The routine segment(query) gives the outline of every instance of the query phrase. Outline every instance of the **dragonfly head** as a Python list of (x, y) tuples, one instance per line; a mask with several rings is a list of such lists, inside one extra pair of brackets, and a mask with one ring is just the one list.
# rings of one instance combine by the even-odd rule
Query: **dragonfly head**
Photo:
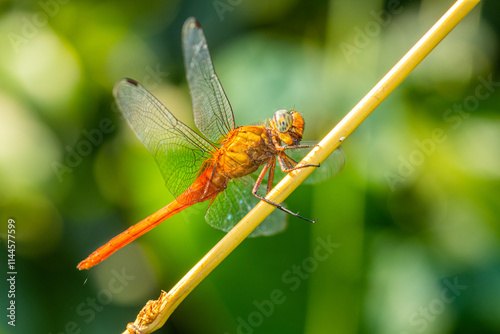
[(270, 123), (271, 128), (277, 132), (277, 134), (282, 141), (288, 145), (298, 145), (302, 139), (304, 125), (304, 121), (302, 117), (299, 113), (294, 110), (289, 111), (287, 110), (279, 110), (275, 112), (275, 113)]

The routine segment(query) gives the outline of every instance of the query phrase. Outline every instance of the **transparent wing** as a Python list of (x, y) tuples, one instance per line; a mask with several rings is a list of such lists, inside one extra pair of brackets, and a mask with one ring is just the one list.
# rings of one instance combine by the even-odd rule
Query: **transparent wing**
[[(326, 160), (319, 165), (321, 166), (316, 168), (311, 175), (305, 179), (304, 184), (312, 184), (319, 183), (325, 181), (339, 173), (345, 165), (346, 161), (345, 153), (340, 145)], [(289, 156), (296, 161), (300, 161), (311, 149), (299, 149), (297, 150), (291, 150)], [(300, 144), (309, 145), (313, 145), (316, 143), (312, 142), (305, 141)]]
[(195, 123), (197, 127), (205, 137), (214, 143), (219, 143), (235, 125), (233, 113), (229, 102), (214, 70), (211, 58), (203, 31), (199, 23), (193, 18), (188, 18), (184, 24), (182, 36), (184, 57), (187, 79), (189, 86), (192, 100), (194, 117)]
[(193, 182), (199, 174), (204, 161), (211, 156), (210, 152), (215, 149), (211, 144), (173, 116), (168, 109), (140, 84), (130, 79), (123, 79), (114, 87), (114, 95), (119, 108), (138, 137), (154, 157), (165, 180), (166, 186), (172, 193), (176, 197), (186, 190)]
[[(228, 232), (260, 201), (251, 192), (255, 181), (249, 176), (240, 178), (231, 180), (228, 185), (225, 191), (219, 194), (209, 208), (205, 217), (208, 223), (215, 228)], [(267, 236), (275, 234), (284, 230), (286, 226), (286, 213), (280, 210), (275, 210), (248, 236), (252, 237), (261, 236)]]

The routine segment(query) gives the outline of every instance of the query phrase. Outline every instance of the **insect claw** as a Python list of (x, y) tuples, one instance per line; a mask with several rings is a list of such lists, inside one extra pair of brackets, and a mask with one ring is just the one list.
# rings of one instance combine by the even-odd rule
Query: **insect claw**
[(290, 212), (292, 211), (287, 210), (285, 211), (284, 209), (284, 211), (289, 213), (294, 216), (311, 223), (315, 224), (317, 221), (317, 219), (313, 220), (306, 218), (300, 215), (299, 215), (298, 211), (297, 213)]

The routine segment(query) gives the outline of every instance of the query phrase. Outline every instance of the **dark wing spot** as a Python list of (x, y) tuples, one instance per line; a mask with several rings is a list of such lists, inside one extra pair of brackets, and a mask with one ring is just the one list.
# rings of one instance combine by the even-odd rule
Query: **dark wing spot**
[(124, 79), (128, 82), (127, 83), (131, 84), (135, 86), (138, 86), (138, 82), (132, 79), (128, 78)]

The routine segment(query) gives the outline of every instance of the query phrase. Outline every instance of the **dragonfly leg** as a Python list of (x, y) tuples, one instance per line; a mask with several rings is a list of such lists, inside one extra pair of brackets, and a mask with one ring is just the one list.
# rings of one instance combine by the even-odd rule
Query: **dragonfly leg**
[(276, 164), (276, 160), (274, 156), (270, 159), (269, 173), (267, 185), (267, 189), (266, 194), (267, 194), (271, 191), (273, 183), (274, 177), (275, 168)]
[(252, 193), (254, 196), (267, 203), (274, 206), (282, 211), (299, 218), (312, 223), (316, 223), (316, 220), (311, 220), (302, 216), (297, 213), (291, 211), (279, 204), (269, 200), (262, 196), (257, 193), (258, 190), (262, 182), (264, 177), (272, 165), (273, 169), (269, 174), (268, 184), (267, 188), (269, 193), (270, 189), (269, 183), (272, 185), (272, 179), (274, 176), (274, 171), (275, 161), (273, 156), (268, 163), (264, 166), (253, 188)]
[(309, 148), (313, 148), (319, 145), (289, 145), (291, 146), (285, 145), (281, 145), (277, 138), (273, 136), (272, 140), (275, 147), (278, 151), (283, 151), (289, 149), (294, 149)]
[(278, 148), (283, 150), (292, 149), (312, 148), (316, 147), (318, 145), (298, 145), (284, 146), (278, 145)]
[(307, 167), (320, 167), (320, 165), (310, 164), (301, 165), (297, 166), (297, 162), (283, 153), (284, 154), (278, 154), (278, 160), (282, 171), (287, 173), (291, 171), (296, 170)]

